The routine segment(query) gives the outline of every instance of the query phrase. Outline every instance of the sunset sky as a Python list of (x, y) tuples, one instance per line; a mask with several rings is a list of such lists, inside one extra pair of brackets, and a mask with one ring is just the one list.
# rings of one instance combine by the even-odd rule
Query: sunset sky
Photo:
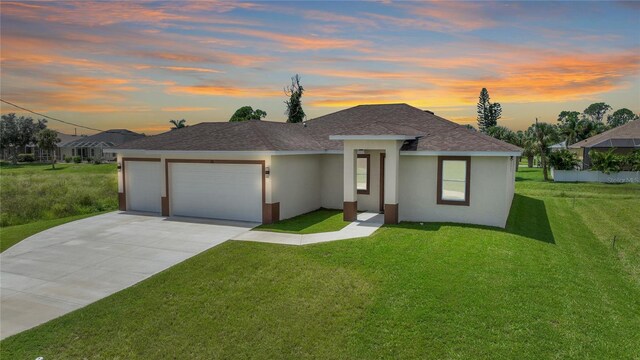
[[(537, 118), (553, 123), (561, 110), (582, 110), (592, 102), (605, 101), (615, 109), (625, 107), (640, 113), (640, 2), (447, 2), (425, 3), (391, 2), (250, 2), (233, 3), (213, 1), (181, 2), (91, 2), (87, 1), (19, 2), (1, 1), (1, 98), (48, 115), (102, 129), (123, 128), (150, 134), (168, 131), (170, 119), (186, 118), (189, 125), (204, 121), (226, 121), (239, 106), (248, 105), (265, 110), (269, 121), (285, 121), (284, 89), (293, 74), (300, 73), (305, 90), (303, 105), (309, 119), (359, 104), (406, 102), (460, 123), (475, 123), (475, 107), (481, 87), (487, 87), (492, 99), (503, 105), (503, 119), (498, 123), (513, 129), (524, 129)], [(73, 127), (50, 122), (50, 127), (72, 133)], [(20, 112), (2, 103), (2, 113)]]

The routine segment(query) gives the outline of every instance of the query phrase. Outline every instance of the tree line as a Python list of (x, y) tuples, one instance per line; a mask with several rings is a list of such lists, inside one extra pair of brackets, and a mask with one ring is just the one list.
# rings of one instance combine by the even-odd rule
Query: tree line
[[(575, 111), (561, 111), (557, 118), (557, 123), (553, 124), (536, 121), (525, 130), (514, 131), (504, 126), (497, 125), (502, 113), (502, 108), (499, 103), (491, 103), (487, 89), (483, 88), (480, 93), (477, 109), (477, 122), (479, 131), (495, 138), (523, 148), (523, 156), (528, 159), (528, 166), (532, 168), (534, 156), (539, 156), (543, 170), (544, 179), (548, 181), (548, 158), (550, 151), (550, 146), (557, 143), (564, 142), (568, 146), (608, 130), (639, 119), (639, 115), (626, 108), (619, 109), (611, 113), (612, 107), (604, 102), (593, 103), (581, 112)], [(471, 125), (466, 126), (475, 129)]]
[(41, 150), (49, 152), (51, 161), (52, 168), (55, 168), (55, 150), (60, 140), (56, 131), (47, 128), (47, 119), (39, 119), (35, 120), (31, 117), (27, 116), (18, 116), (14, 113), (1, 115), (0, 124), (0, 151), (7, 152), (12, 163), (15, 165), (18, 161), (20, 150), (31, 144), (36, 144)]

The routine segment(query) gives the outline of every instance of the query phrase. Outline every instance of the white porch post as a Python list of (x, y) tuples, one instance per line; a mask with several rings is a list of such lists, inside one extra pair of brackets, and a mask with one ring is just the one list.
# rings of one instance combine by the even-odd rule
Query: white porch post
[(346, 221), (355, 221), (357, 218), (357, 201), (356, 178), (356, 150), (348, 141), (344, 141), (344, 146), (343, 163), (344, 167), (343, 172), (344, 201), (343, 206), (343, 219)]
[(386, 224), (394, 224), (398, 223), (398, 195), (399, 183), (398, 179), (399, 171), (399, 161), (400, 149), (402, 145), (402, 141), (396, 141), (390, 146), (386, 147), (384, 183), (384, 218)]

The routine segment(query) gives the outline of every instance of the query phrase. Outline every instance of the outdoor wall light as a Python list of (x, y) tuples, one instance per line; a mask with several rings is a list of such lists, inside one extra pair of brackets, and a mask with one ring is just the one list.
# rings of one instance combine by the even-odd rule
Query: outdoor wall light
[(265, 167), (265, 177), (267, 177), (268, 178), (270, 174), (270, 167)]
[(120, 172), (122, 171), (122, 165), (119, 161), (117, 164), (117, 171)]

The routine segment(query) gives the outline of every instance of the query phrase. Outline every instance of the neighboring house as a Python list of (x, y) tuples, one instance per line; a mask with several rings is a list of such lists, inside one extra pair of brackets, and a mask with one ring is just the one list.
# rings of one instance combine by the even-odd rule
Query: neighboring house
[(115, 154), (103, 150), (116, 147), (127, 142), (145, 137), (145, 135), (137, 133), (124, 129), (112, 129), (89, 136), (83, 136), (75, 137), (75, 140), (68, 142), (63, 145), (59, 145), (61, 152), (61, 159), (65, 157), (72, 157), (79, 156), (82, 161), (91, 160), (97, 158), (107, 161), (112, 161), (116, 159)]
[[(29, 153), (34, 155), (35, 161), (44, 162), (49, 162), (51, 154), (49, 151), (45, 151), (39, 148), (37, 144), (31, 144), (26, 147), (25, 153)], [(65, 134), (60, 132), (56, 131), (58, 137), (61, 141), (56, 145), (58, 146), (55, 150), (55, 158), (58, 162), (63, 159), (62, 151), (61, 147), (74, 140), (78, 139), (78, 136)]]
[(608, 151), (613, 148), (617, 154), (627, 154), (637, 149), (640, 149), (640, 121), (635, 120), (586, 139), (569, 146), (570, 150), (578, 155), (581, 162), (581, 169), (589, 169), (591, 165), (589, 154), (590, 150), (599, 151)]
[(516, 157), (521, 155), (521, 149), (406, 104), (361, 105), (297, 124), (261, 121), (203, 123), (134, 141), (109, 151), (118, 153), (119, 209), (153, 212), (167, 216), (182, 216), (225, 219), (269, 223), (322, 208), (344, 209), (344, 220), (353, 221), (358, 211), (384, 211), (385, 224), (403, 221), (453, 222), (505, 227), (514, 194)]

